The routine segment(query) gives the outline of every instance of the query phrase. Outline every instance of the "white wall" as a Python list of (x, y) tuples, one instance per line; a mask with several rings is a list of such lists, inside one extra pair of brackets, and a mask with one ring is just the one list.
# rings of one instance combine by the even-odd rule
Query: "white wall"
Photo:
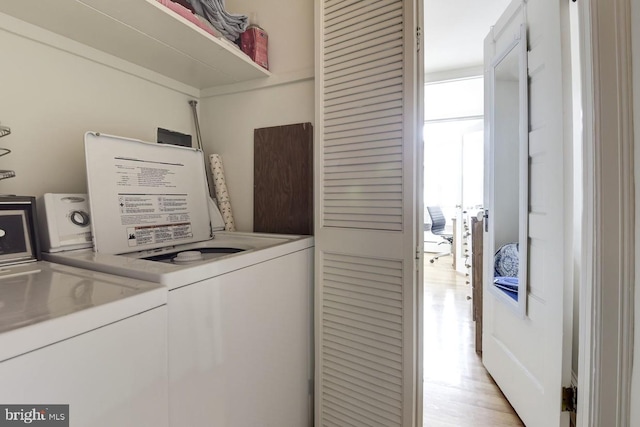
[(277, 6), (249, 0), (227, 0), (226, 6), (229, 11), (246, 14), (257, 12), (260, 25), (269, 34), (269, 55), (270, 69), (274, 75), (265, 82), (286, 83), (254, 89), (251, 85), (234, 88), (241, 93), (216, 94), (204, 91), (201, 103), (201, 125), (203, 137), (203, 146), (206, 154), (216, 153), (222, 156), (225, 174), (236, 225), (239, 231), (253, 231), (253, 131), (258, 128), (314, 121), (314, 82), (313, 78), (314, 56), (314, 34), (313, 11), (314, 5), (312, 0), (280, 0)]
[(205, 154), (217, 153), (222, 156), (225, 175), (237, 230), (243, 231), (253, 231), (253, 130), (258, 128), (314, 121), (314, 85), (312, 80), (230, 95), (224, 95), (203, 99), (201, 106), (201, 124)]
[(279, 74), (308, 69), (313, 69), (314, 63), (314, 0), (287, 0), (267, 1), (245, 0), (226, 0), (226, 9), (231, 12), (244, 14), (249, 16), (256, 12), (259, 24), (268, 34), (268, 50), (270, 69), (275, 74)]
[[(91, 130), (156, 142), (156, 127), (162, 127), (193, 134), (192, 119), (186, 95), (121, 71), (7, 31), (0, 25), (1, 58), (0, 63), (0, 123), (12, 128), (12, 134), (0, 140), (0, 146), (12, 150), (11, 154), (0, 158), (0, 169), (16, 170), (16, 177), (0, 181), (0, 193), (38, 196), (46, 192), (86, 192), (83, 139), (84, 132)], [(38, 33), (56, 39), (62, 39), (24, 23), (25, 34)]]
[[(84, 133), (89, 130), (152, 141), (156, 141), (156, 127), (162, 127), (196, 136), (188, 101), (201, 93), (197, 90), (179, 85), (161, 85), (137, 76), (146, 76), (132, 65), (114, 66), (108, 55), (94, 51), (99, 61), (88, 60), (82, 55), (91, 49), (24, 23), (15, 24), (16, 20), (0, 15), (0, 44), (2, 48), (0, 110), (0, 124), (11, 127), (13, 134), (0, 140), (0, 146), (13, 150), (10, 155), (0, 158), (0, 169), (16, 170), (17, 177), (0, 181), (0, 194), (40, 195), (46, 192), (86, 192), (83, 140)], [(313, 79), (314, 53), (313, 0), (280, 0), (278, 7), (248, 0), (227, 0), (227, 10), (240, 13), (257, 12), (260, 24), (269, 33), (269, 52), (272, 77), (255, 83), (202, 92), (200, 117), (205, 153), (222, 153), (237, 225), (240, 230), (251, 230), (253, 211), (253, 132), (255, 128), (314, 121), (314, 86)]]

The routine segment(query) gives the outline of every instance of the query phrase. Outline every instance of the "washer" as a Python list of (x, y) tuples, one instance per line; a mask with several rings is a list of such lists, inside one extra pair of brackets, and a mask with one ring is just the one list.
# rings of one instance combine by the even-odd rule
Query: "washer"
[(169, 336), (170, 425), (218, 425), (243, 427), (249, 425), (311, 425), (312, 321), (313, 237), (251, 233), (225, 232), (218, 209), (209, 203), (203, 153), (196, 149), (152, 143), (90, 132), (85, 135), (88, 188), (94, 249), (43, 254), (50, 261), (162, 284), (168, 288)]
[[(0, 402), (3, 406), (15, 404), (25, 411), (44, 416), (68, 417), (71, 425), (111, 426), (169, 425), (167, 414), (158, 411), (157, 407), (165, 407), (168, 401), (167, 336), (167, 291), (160, 285), (38, 260), (39, 254), (35, 226), (36, 218), (33, 197), (0, 197), (0, 200), (0, 308), (0, 384)], [(49, 412), (49, 405), (69, 405), (68, 411), (62, 414)], [(2, 409), (0, 418), (8, 413)]]

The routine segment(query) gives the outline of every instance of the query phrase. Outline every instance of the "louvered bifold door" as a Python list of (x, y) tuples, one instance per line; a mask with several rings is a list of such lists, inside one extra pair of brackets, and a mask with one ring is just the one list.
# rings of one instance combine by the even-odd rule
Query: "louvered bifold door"
[(414, 426), (416, 411), (416, 298), (416, 157), (418, 142), (416, 43), (415, 1), (390, 0), (370, 1), (346, 0), (318, 0), (316, 4), (316, 176), (315, 206), (316, 268), (316, 361), (315, 414), (316, 426)]

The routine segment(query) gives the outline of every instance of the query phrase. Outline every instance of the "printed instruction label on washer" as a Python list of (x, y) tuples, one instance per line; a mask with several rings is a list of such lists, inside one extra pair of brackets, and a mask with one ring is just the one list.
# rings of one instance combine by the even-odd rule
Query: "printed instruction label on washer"
[(192, 238), (193, 234), (187, 193), (178, 193), (180, 185), (178, 181), (179, 169), (185, 166), (180, 163), (158, 162), (127, 158), (116, 158), (116, 184), (118, 188), (118, 206), (122, 226), (132, 225), (126, 228), (128, 246), (134, 246), (161, 243)]

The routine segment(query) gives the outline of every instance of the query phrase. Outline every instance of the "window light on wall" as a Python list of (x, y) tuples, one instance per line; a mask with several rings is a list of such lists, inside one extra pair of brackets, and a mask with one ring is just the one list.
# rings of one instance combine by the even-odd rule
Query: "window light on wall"
[(447, 217), (456, 216), (456, 205), (472, 209), (482, 204), (483, 194), (483, 127), (484, 85), (482, 76), (473, 78), (432, 83), (425, 85), (425, 121), (424, 134), (425, 150), (424, 197), (425, 205), (440, 205)]
[(432, 83), (426, 84), (424, 93), (425, 99), (425, 121), (440, 120), (465, 117), (482, 116), (484, 108), (484, 80), (482, 76), (477, 77)]

